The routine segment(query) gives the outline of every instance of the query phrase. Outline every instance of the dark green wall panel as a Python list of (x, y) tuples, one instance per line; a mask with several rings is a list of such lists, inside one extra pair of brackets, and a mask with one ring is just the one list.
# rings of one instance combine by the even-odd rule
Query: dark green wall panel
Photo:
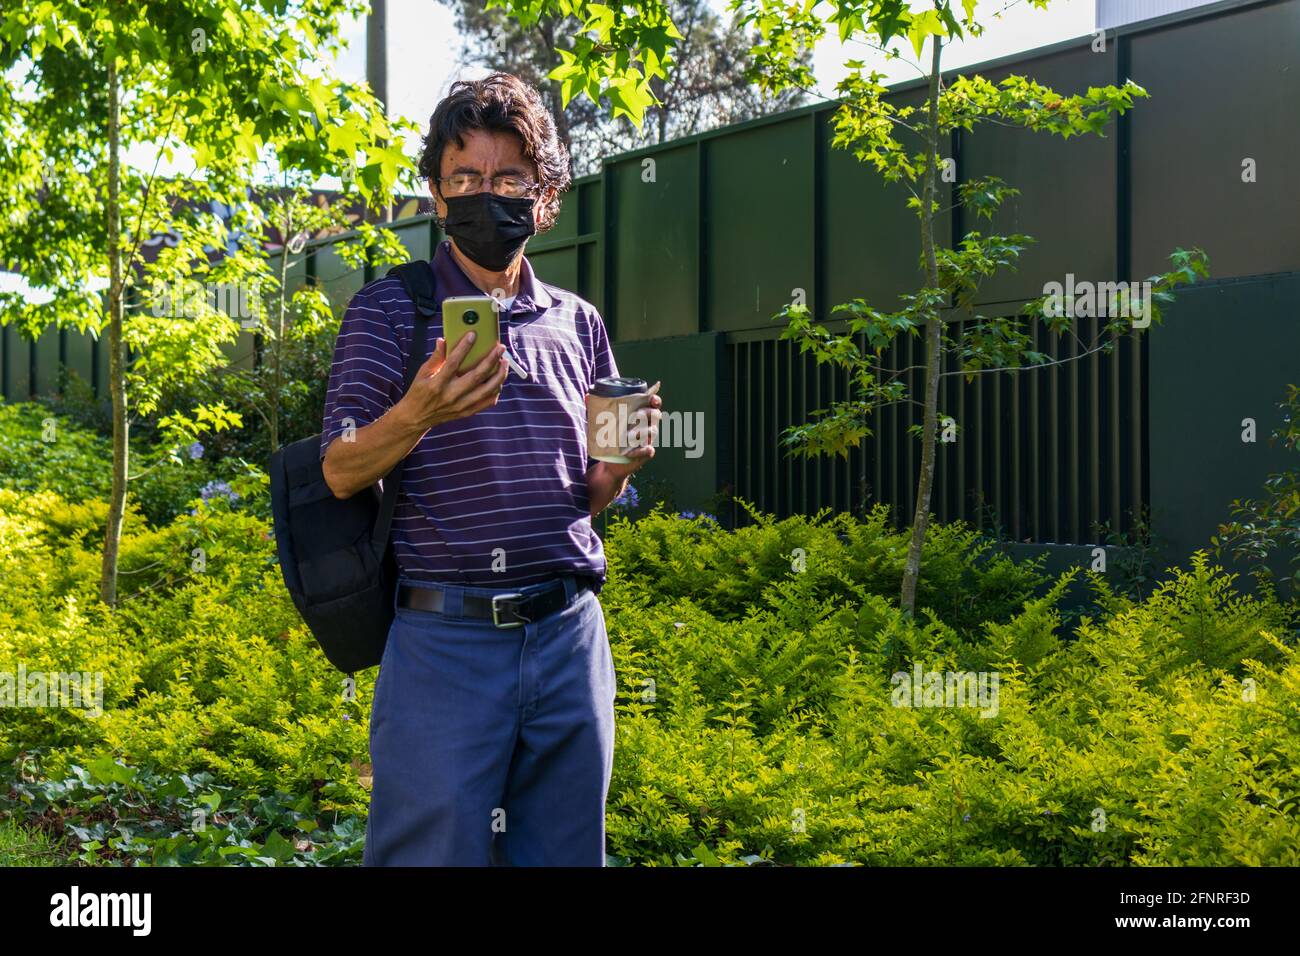
[[(396, 230), (398, 237), (406, 249), (410, 259), (428, 259), (432, 257), (431, 236), (428, 221), (422, 219)], [(380, 276), (388, 270), (387, 266), (376, 269), (376, 276)]]
[(241, 329), (236, 340), (222, 345), (222, 350), (228, 357), (232, 366), (248, 369), (252, 369), (255, 365), (255, 338), (253, 332)]
[[(1152, 95), (1135, 108), (1132, 137), (1133, 173), (1132, 202), (1133, 259), (1135, 275), (1147, 276), (1168, 268), (1168, 255), (1177, 247), (1202, 246), (1210, 256), (1211, 275), (1221, 278), (1300, 270), (1300, 179), (1296, 166), (1300, 150), (1300, 3), (1290, 2), (1241, 9), (1228, 16), (1191, 22), (1132, 38), (1132, 74)], [(1258, 179), (1253, 185), (1241, 182), (1242, 162), (1245, 157), (1256, 159)]]
[(771, 317), (790, 303), (793, 289), (813, 290), (816, 279), (814, 260), (814, 134), (812, 113), (705, 140), (704, 241), (703, 272), (707, 280), (705, 328), (716, 331), (771, 327)]
[[(1300, 274), (1286, 277), (1210, 284), (1180, 293), (1178, 301), (1169, 308), (1163, 325), (1152, 330), (1149, 366), (1151, 491), (1153, 523), (1174, 554), (1183, 559), (1194, 549), (1206, 547), (1218, 524), (1228, 519), (1232, 499), (1259, 497), (1267, 474), (1282, 469), (1294, 455), (1268, 440), (1282, 419), (1277, 404), (1284, 399), (1286, 384), (1300, 382)], [(1244, 418), (1254, 418), (1257, 428), (1256, 443), (1241, 441)]]
[[(657, 447), (655, 458), (635, 475), (631, 483), (649, 488), (660, 482), (668, 482), (674, 490), (674, 502), (679, 509), (698, 510), (712, 505), (711, 498), (718, 493), (732, 472), (728, 452), (732, 445), (730, 429), (723, 402), (729, 391), (722, 335), (706, 334), (641, 342), (618, 342), (614, 347), (616, 361), (621, 375), (640, 377), (651, 383), (660, 380), (664, 414), (692, 415), (692, 422), (703, 425), (690, 433), (701, 453), (696, 457), (689, 457), (687, 447)], [(661, 437), (667, 438), (667, 426), (661, 422)]]
[[(967, 181), (995, 175), (1022, 193), (1009, 199), (991, 222), (966, 214), (961, 219), (961, 232), (978, 231), (984, 235), (1022, 233), (1037, 240), (1023, 253), (1017, 271), (1005, 270), (983, 283), (980, 302), (1022, 302), (1042, 295), (1045, 281), (1065, 282), (1066, 273), (1094, 282), (1134, 278), (1116, 275), (1116, 124), (1113, 119), (1102, 136), (1073, 136), (1067, 140), (1053, 134), (982, 123), (960, 135), (960, 180)], [(1089, 87), (1113, 84), (1118, 45), (1110, 43), (1105, 54), (1076, 49), (981, 74), (996, 84), (1012, 73), (1026, 75), (1066, 96), (1085, 92)], [(1148, 101), (1140, 101), (1132, 115), (1157, 108)]]
[(576, 292), (578, 285), (578, 252), (572, 248), (562, 248), (535, 254), (527, 254), (528, 259), (538, 276), (547, 282), (564, 289)]
[(581, 244), (577, 249), (579, 282), (574, 291), (593, 304), (601, 313), (607, 325), (607, 332), (612, 341), (617, 333), (613, 327), (610, 315), (603, 305), (603, 294), (604, 284), (603, 279), (604, 267), (603, 248), (599, 242)]
[[(698, 234), (698, 146), (662, 150), (652, 157), (635, 157), (614, 162), (609, 169), (613, 224), (605, 233), (614, 237), (612, 279), (614, 286), (612, 298), (620, 341), (689, 334), (699, 331), (697, 282), (700, 265)], [(643, 163), (653, 158), (653, 170)]]
[(51, 325), (44, 329), (37, 341), (36, 348), (36, 379), (33, 385), (33, 390), (42, 396), (54, 394), (58, 387), (58, 373), (60, 352), (58, 329)]
[(5, 387), (5, 399), (11, 401), (19, 401), (28, 400), (30, 393), (30, 340), (23, 336), (17, 328), (5, 327), (0, 330), (3, 346), (3, 376)]
[(67, 347), (67, 366), (88, 386), (92, 383), (93, 341), (89, 335), (82, 335), (69, 328), (66, 335)]
[(570, 191), (562, 200), (561, 211), (554, 226), (537, 239), (551, 241), (572, 239), (578, 235), (581, 213), (575, 192)]
[(317, 282), (322, 285), (331, 303), (335, 315), (342, 317), (352, 297), (364, 284), (364, 274), (361, 268), (354, 269), (346, 263), (335, 250), (334, 244), (318, 247), (315, 253), (315, 274)]
[(565, 201), (566, 208), (576, 202), (578, 206), (580, 233), (591, 233), (599, 231), (603, 220), (603, 181), (596, 177), (589, 177), (575, 183), (573, 190)]
[[(920, 229), (916, 213), (906, 206), (910, 194), (902, 184), (887, 184), (875, 169), (864, 165), (848, 150), (830, 146), (834, 128), (830, 110), (822, 113), (817, 145), (822, 155), (824, 187), (820, 191), (823, 231), (820, 244), (826, 303), (817, 303), (816, 313), (825, 318), (833, 307), (860, 296), (875, 307), (888, 311), (899, 307), (898, 295), (916, 290), (924, 281), (919, 265)], [(936, 221), (936, 234), (940, 241), (946, 241), (950, 231), (949, 216), (945, 211)], [(920, 105), (920, 94), (910, 93), (889, 98), (898, 107)], [(911, 150), (920, 149), (919, 140), (904, 131), (902, 142)]]

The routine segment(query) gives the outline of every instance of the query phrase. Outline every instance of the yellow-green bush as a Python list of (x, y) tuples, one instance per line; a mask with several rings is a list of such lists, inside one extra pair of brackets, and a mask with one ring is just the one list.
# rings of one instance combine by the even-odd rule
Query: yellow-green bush
[[(845, 516), (762, 521), (737, 532), (657, 513), (635, 523), (613, 521), (607, 542), (611, 576), (602, 594), (619, 683), (616, 757), (607, 820), (610, 854), (636, 864), (725, 863), (956, 865), (1300, 864), (1300, 675), (1292, 607), (1236, 593), (1233, 580), (1198, 553), (1143, 602), (1132, 602), (1094, 581), (1094, 611), (1067, 629), (1060, 609), (1071, 575), (1054, 582), (989, 550), (968, 528), (931, 530), (918, 617), (906, 617), (894, 604), (903, 541), (878, 511), (862, 522)], [(122, 546), (121, 606), (111, 614), (96, 601), (104, 506), (93, 497), (75, 502), (26, 477), (18, 489), (0, 487), (0, 670), (103, 672), (105, 714), (50, 708), (0, 709), (0, 810), (30, 828), (82, 806), (87, 821), (72, 831), (90, 858), (108, 844), (99, 803), (121, 799), (118, 814), (140, 805), (136, 787), (155, 787), (166, 834), (155, 849), (155, 862), (242, 860), (354, 862), (367, 802), (364, 777), (373, 674), (359, 675), (354, 700), (314, 645), (284, 592), (261, 502), (213, 500), (155, 527), (132, 508)], [(891, 677), (919, 665), (925, 672), (978, 672), (999, 677), (996, 715), (982, 717), (975, 707), (896, 707)], [(258, 835), (253, 850), (184, 831), (180, 817), (215, 794), (219, 785), (252, 801), (227, 826)], [(347, 839), (297, 852), (292, 843), (320, 822)], [(51, 781), (35, 798), (31, 779)], [(289, 801), (259, 799), (279, 789)]]
[[(893, 530), (887, 508), (877, 505), (864, 520), (824, 511), (812, 519), (797, 517), (779, 521), (744, 504), (756, 522), (725, 534), (716, 533), (718, 525), (704, 517), (685, 521), (657, 509), (635, 523), (620, 518), (610, 522), (608, 553), (611, 577), (662, 601), (689, 594), (705, 611), (733, 619), (758, 601), (768, 583), (789, 579), (793, 568), (799, 565), (801, 586), (828, 597), (852, 600), (866, 594), (897, 596), (910, 533)], [(973, 529), (960, 524), (931, 525), (926, 533), (925, 572), (918, 587), (918, 610), (935, 615), (960, 632), (976, 630), (985, 619), (1008, 617), (1043, 583), (1038, 561), (1013, 562)]]
[[(603, 595), (621, 685), (618, 753), (608, 821), (611, 852), (633, 861), (671, 864), (703, 841), (719, 860), (917, 865), (1293, 864), (1300, 861), (1300, 698), (1300, 672), (1288, 610), (1269, 599), (1237, 595), (1231, 578), (1198, 553), (1142, 604), (1132, 604), (1097, 581), (1099, 614), (1065, 635), (1057, 608), (1072, 576), (1022, 603), (1019, 613), (996, 619), (1005, 590), (994, 590), (983, 627), (958, 631), (936, 618), (909, 620), (884, 595), (860, 593), (869, 574), (846, 573), (854, 548), (889, 556), (883, 524), (834, 518), (835, 535), (802, 519), (763, 523), (736, 536), (659, 514), (634, 524), (615, 522), (608, 545), (617, 574)], [(987, 718), (962, 707), (894, 707), (889, 677), (920, 662), (926, 671), (981, 671), (999, 674), (999, 713)], [(955, 547), (930, 582), (937, 594), (968, 575), (977, 590), (964, 596), (967, 618), (981, 609), (980, 575), (988, 572), (1030, 594), (1033, 581)], [(749, 594), (744, 611), (727, 613), (728, 595)], [(790, 567), (791, 547), (807, 551), (802, 573)], [(719, 570), (731, 561), (747, 592)], [(938, 540), (962, 540), (962, 529), (945, 529)], [(664, 586), (653, 562), (672, 568)]]
[(229, 784), (252, 789), (281, 786), (303, 793), (333, 783), (344, 806), (355, 813), (366, 805), (351, 759), (366, 752), (365, 707), (371, 678), (359, 676), (357, 698), (344, 700), (342, 679), (322, 658), (283, 589), (266, 523), (216, 504), (156, 530), (129, 519), (121, 553), (121, 607), (109, 614), (97, 600), (99, 536), (87, 533), (104, 522), (98, 503), (68, 504), (49, 491), (30, 495), (0, 489), (0, 575), (9, 599), (0, 605), (0, 671), (103, 673), (104, 713), (96, 718), (74, 708), (17, 708), (0, 712), (0, 752), (48, 747), (47, 773), (63, 773), (68, 765), (107, 752), (131, 762), (190, 772), (207, 769)]

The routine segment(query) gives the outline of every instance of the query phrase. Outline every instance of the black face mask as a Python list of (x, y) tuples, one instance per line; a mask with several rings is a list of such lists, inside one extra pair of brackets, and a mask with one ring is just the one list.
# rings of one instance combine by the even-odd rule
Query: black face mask
[(495, 272), (502, 271), (513, 260), (536, 230), (533, 213), (534, 201), (529, 197), (509, 198), (489, 192), (480, 192), (465, 196), (444, 197), (448, 210), (444, 228), (447, 234), (455, 239), (457, 247), (471, 260), (485, 269)]

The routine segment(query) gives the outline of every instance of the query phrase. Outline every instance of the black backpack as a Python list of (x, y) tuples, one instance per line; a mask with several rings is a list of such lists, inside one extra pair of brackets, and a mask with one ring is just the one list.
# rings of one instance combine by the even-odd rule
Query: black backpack
[[(273, 454), (270, 463), (270, 497), (279, 563), (289, 595), (329, 661), (341, 671), (351, 673), (380, 664), (394, 614), (394, 603), (398, 572), (388, 539), (404, 465), (400, 460), (382, 480), (382, 495), (378, 485), (345, 499), (336, 498), (324, 479), (320, 452), (321, 434), (289, 444)], [(432, 270), (428, 261), (416, 261), (392, 268), (386, 275), (399, 278), (416, 307), (411, 350), (405, 369), (405, 390), (409, 390), (424, 355), (429, 318), (436, 313)]]

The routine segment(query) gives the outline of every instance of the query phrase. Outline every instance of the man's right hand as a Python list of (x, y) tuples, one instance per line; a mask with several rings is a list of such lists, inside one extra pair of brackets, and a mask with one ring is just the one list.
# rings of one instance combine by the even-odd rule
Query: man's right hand
[(438, 338), (433, 352), (418, 371), (407, 394), (400, 400), (395, 411), (421, 433), (439, 424), (467, 417), (496, 404), (503, 384), (509, 373), (509, 367), (503, 356), (505, 346), (499, 342), (476, 364), (462, 373), (457, 371), (466, 354), (470, 351), (475, 334), (472, 330), (464, 336), (447, 355), (445, 338)]
[(336, 437), (328, 448), (322, 464), (324, 477), (336, 497), (347, 498), (371, 486), (409, 453), (430, 428), (445, 422), (467, 417), (496, 403), (509, 368), (503, 356), (504, 347), (499, 341), (481, 361), (463, 373), (456, 371), (473, 344), (467, 334), (448, 355), (444, 339), (438, 338), (433, 353), (418, 371), (408, 393), (377, 420), (357, 429), (352, 435)]

